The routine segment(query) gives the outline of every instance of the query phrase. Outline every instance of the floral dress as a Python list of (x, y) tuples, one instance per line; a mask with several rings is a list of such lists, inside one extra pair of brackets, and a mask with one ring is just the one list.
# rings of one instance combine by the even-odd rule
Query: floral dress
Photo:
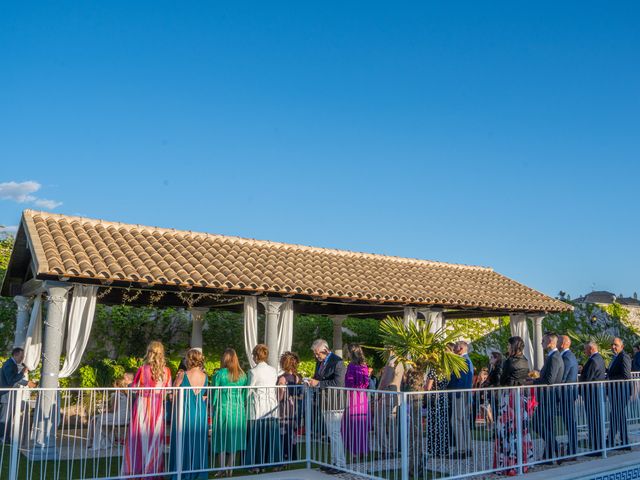
[[(517, 454), (517, 424), (515, 403), (516, 392), (512, 389), (499, 392), (499, 403), (495, 417), (496, 431), (494, 451), (494, 468), (499, 469), (501, 473), (512, 476), (517, 474), (516, 466), (518, 461)], [(529, 428), (529, 419), (536, 406), (536, 401), (531, 388), (520, 389), (520, 414), (521, 418), (523, 463), (527, 464), (534, 460), (533, 444)], [(527, 472), (528, 468), (524, 466), (523, 472)]]

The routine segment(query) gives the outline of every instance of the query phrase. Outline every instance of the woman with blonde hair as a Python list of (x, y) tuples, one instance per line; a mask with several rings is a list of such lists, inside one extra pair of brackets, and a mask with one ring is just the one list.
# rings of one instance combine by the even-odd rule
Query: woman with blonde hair
[[(204, 368), (204, 356), (199, 349), (193, 348), (188, 351), (184, 360), (186, 369), (178, 372), (174, 386), (184, 389), (181, 396), (182, 404), (174, 404), (173, 414), (173, 424), (182, 426), (181, 438), (182, 442), (182, 471), (193, 471), (193, 473), (183, 473), (181, 478), (188, 480), (207, 479), (209, 474), (205, 471), (208, 467), (208, 446), (207, 442), (208, 430), (207, 391), (208, 380)], [(170, 454), (170, 470), (175, 472), (178, 458), (176, 448), (172, 448)], [(173, 428), (171, 438), (171, 446), (176, 447), (178, 438), (177, 428)], [(174, 475), (174, 480), (178, 475)]]
[[(222, 468), (235, 466), (236, 453), (246, 450), (247, 425), (245, 405), (246, 390), (241, 388), (219, 388), (212, 391), (212, 422), (213, 426), (212, 437), (212, 453), (220, 455), (220, 462)], [(240, 367), (238, 357), (235, 350), (228, 347), (223, 353), (221, 359), (221, 368), (213, 375), (212, 382), (213, 387), (243, 387), (247, 385), (249, 379)], [(228, 470), (225, 475), (231, 476), (232, 471)], [(215, 476), (222, 476), (226, 472), (220, 472)]]
[(122, 471), (122, 475), (162, 473), (164, 469), (165, 429), (165, 401), (168, 391), (154, 388), (171, 386), (171, 373), (166, 365), (164, 348), (161, 342), (151, 341), (147, 348), (143, 366), (139, 368), (134, 378), (132, 386), (137, 394), (133, 404), (133, 409), (127, 437), (125, 444)]

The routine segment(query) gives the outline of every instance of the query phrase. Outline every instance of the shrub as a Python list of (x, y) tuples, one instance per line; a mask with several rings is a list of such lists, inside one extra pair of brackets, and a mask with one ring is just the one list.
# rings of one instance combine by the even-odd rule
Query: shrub
[(299, 363), (298, 369), (298, 373), (302, 376), (306, 378), (313, 377), (315, 370), (316, 363), (315, 360), (304, 360)]
[(100, 386), (98, 383), (98, 378), (96, 370), (93, 366), (89, 365), (84, 365), (78, 369), (79, 381), (79, 386), (82, 388), (94, 388)]

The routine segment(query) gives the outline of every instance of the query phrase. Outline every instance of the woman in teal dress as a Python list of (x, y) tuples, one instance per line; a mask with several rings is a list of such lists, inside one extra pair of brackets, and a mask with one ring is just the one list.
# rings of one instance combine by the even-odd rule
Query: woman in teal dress
[[(223, 469), (235, 466), (236, 452), (242, 452), (246, 451), (247, 419), (245, 403), (246, 389), (242, 388), (218, 388), (212, 390), (212, 453), (220, 455), (220, 464)], [(229, 348), (224, 351), (221, 360), (221, 369), (213, 376), (212, 383), (213, 387), (243, 387), (247, 385), (248, 381), (247, 377), (240, 367), (237, 355), (234, 349)], [(230, 476), (231, 470), (225, 473)]]
[[(207, 376), (204, 372), (204, 356), (198, 349), (192, 349), (187, 352), (186, 359), (187, 372), (179, 371), (174, 385), (183, 388), (182, 395), (182, 405), (174, 404), (173, 426), (171, 434), (170, 467), (173, 472), (177, 467), (177, 440), (178, 420), (181, 420), (182, 438), (182, 459), (181, 472), (195, 471), (191, 473), (183, 473), (181, 478), (188, 480), (203, 480), (208, 478), (207, 471), (196, 472), (208, 469), (208, 426), (207, 391), (204, 387), (208, 386)], [(178, 397), (176, 393), (173, 399), (175, 403)], [(174, 474), (173, 479), (179, 478)]]

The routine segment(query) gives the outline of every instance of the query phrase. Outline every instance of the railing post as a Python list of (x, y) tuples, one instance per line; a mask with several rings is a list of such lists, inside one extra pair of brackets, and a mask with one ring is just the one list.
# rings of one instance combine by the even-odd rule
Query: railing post
[(305, 449), (305, 455), (306, 459), (307, 469), (311, 469), (311, 444), (312, 412), (312, 390), (308, 385), (304, 385), (305, 415), (305, 440), (306, 444)]
[[(401, 453), (401, 480), (409, 480), (409, 453), (408, 424), (407, 392), (400, 392), (400, 429)], [(422, 452), (418, 453), (422, 455)]]
[(606, 430), (606, 405), (604, 391), (604, 383), (600, 382), (598, 385), (598, 409), (600, 413), (600, 423), (602, 452), (602, 457), (607, 459), (607, 448), (606, 441), (607, 437)]
[(18, 389), (14, 389), (9, 392), (10, 399), (12, 396), (14, 402), (13, 407), (13, 413), (11, 433), (11, 448), (10, 467), (9, 478), (14, 479), (18, 478), (18, 471), (19, 449), (21, 438), (21, 407), (22, 391)]
[(172, 414), (174, 415), (176, 432), (175, 439), (176, 437), (176, 476), (177, 480), (181, 480), (182, 476), (183, 462), (183, 423), (184, 417), (183, 413), (184, 397), (184, 389), (179, 387), (173, 396), (174, 402), (172, 410)]
[[(517, 444), (516, 442), (517, 454), (517, 465), (518, 475), (523, 475), (523, 427), (521, 407), (521, 395), (522, 395), (520, 387), (515, 387), (514, 402), (515, 412), (516, 430)], [(506, 393), (509, 395), (511, 393)]]

